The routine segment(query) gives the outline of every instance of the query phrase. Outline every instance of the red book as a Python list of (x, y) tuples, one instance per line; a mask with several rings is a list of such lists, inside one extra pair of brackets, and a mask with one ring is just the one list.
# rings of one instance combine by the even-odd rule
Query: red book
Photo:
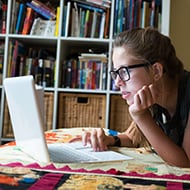
[(29, 7), (27, 7), (26, 16), (25, 18), (23, 27), (22, 34), (28, 34), (30, 31), (32, 25), (33, 19), (33, 9)]
[(2, 6), (2, 26), (1, 33), (4, 34), (6, 33), (6, 19), (7, 15), (6, 17), (7, 13), (7, 6), (8, 5), (4, 4)]

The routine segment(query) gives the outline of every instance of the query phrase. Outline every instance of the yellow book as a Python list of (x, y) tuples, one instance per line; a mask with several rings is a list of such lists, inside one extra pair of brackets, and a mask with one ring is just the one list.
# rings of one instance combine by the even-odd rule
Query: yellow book
[(59, 6), (57, 7), (56, 20), (55, 32), (55, 36), (58, 36), (59, 32), (59, 28), (60, 16), (60, 7)]

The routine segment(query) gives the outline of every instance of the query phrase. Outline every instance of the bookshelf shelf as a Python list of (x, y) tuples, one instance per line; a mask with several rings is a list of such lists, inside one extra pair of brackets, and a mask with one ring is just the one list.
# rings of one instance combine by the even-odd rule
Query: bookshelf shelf
[[(112, 44), (114, 37), (115, 29), (114, 24), (116, 20), (115, 18), (117, 3), (121, 0), (110, 1), (110, 9), (106, 9), (106, 14), (109, 15), (109, 19), (105, 23), (104, 31), (108, 25), (108, 30), (102, 35), (104, 36), (90, 37), (89, 35), (81, 37), (72, 35), (72, 32), (76, 32), (72, 27), (72, 21), (68, 19), (69, 23), (66, 20), (68, 16), (71, 20), (72, 14), (72, 8), (69, 13), (66, 12), (66, 5), (68, 9), (69, 2), (71, 2), (71, 8), (73, 7), (73, 3), (79, 1), (69, 0), (64, 0), (59, 2), (54, 9), (58, 11), (57, 7), (60, 6), (60, 12), (58, 26), (59, 24), (58, 35), (23, 35), (19, 33), (17, 34), (14, 33), (13, 23), (15, 18), (13, 17), (15, 9), (15, 2), (19, 2), (19, 0), (7, 0), (8, 9), (7, 10), (6, 31), (5, 35), (0, 33), (0, 42), (5, 42), (4, 60), (3, 65), (2, 80), (6, 77), (10, 77), (8, 73), (8, 69), (10, 62), (11, 53), (10, 48), (12, 42), (18, 41), (24, 44), (27, 49), (31, 48), (35, 49), (47, 49), (55, 59), (54, 80), (53, 86), (44, 86), (46, 103), (46, 112), (51, 115), (47, 122), (46, 129), (55, 129), (57, 128), (63, 113), (60, 112), (61, 106), (64, 107), (64, 101), (60, 104), (60, 97), (69, 96), (64, 99), (70, 98), (69, 101), (72, 101), (72, 94), (78, 96), (82, 94), (92, 98), (92, 102), (96, 102), (100, 96), (102, 102), (97, 105), (102, 106), (103, 119), (100, 127), (113, 128), (113, 129), (124, 130), (122, 123), (120, 127), (112, 126), (117, 123), (114, 119), (118, 120), (119, 116), (115, 113), (111, 112), (117, 112), (124, 115), (128, 113), (126, 104), (120, 97), (120, 92), (111, 90), (111, 80), (109, 75), (107, 75), (104, 88), (100, 89), (96, 89), (66, 88), (62, 86), (63, 73), (62, 72), (64, 63), (72, 58), (78, 56), (83, 53), (95, 52), (96, 54), (101, 53), (107, 55), (107, 71), (111, 70), (111, 54)], [(6, 114), (6, 98), (2, 84), (0, 84), (1, 101), (0, 116), (0, 129), (1, 141), (9, 141), (13, 139), (12, 132), (10, 126), (10, 121)], [(162, 15), (161, 32), (167, 35), (170, 35), (170, 19), (171, 0), (162, 0), (161, 13)], [(103, 24), (103, 15), (100, 15), (101, 20)], [(121, 110), (116, 106), (117, 104), (121, 106)], [(69, 103), (73, 106), (73, 101)], [(85, 122), (88, 118), (83, 118)], [(23, 1), (24, 3), (28, 2), (27, 0)], [(84, 12), (84, 9), (78, 9)], [(44, 0), (40, 2), (48, 2)], [(89, 107), (93, 105), (89, 103)], [(95, 110), (99, 110), (98, 106)], [(92, 34), (92, 28), (91, 30), (91, 36)], [(63, 16), (66, 15), (66, 18)]]

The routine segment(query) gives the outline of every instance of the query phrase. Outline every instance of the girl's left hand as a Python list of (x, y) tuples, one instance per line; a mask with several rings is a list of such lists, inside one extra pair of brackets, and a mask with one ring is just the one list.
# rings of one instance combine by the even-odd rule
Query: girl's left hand
[(158, 97), (158, 92), (153, 84), (152, 84), (148, 86), (144, 86), (135, 94), (134, 98), (134, 102), (133, 104), (129, 106), (129, 111), (134, 120), (135, 117), (143, 116), (153, 104), (155, 104)]

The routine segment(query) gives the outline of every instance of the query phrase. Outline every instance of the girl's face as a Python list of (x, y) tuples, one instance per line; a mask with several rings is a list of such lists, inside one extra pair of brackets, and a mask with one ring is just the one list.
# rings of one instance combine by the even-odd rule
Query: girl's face
[[(115, 85), (120, 88), (120, 90), (122, 94), (122, 98), (126, 100), (128, 104), (129, 105), (133, 104), (133, 98), (134, 96), (140, 88), (141, 89), (144, 85), (148, 85), (152, 83), (153, 81), (153, 77), (151, 77), (151, 69), (147, 70), (147, 68), (142, 66), (143, 67), (129, 68), (128, 71), (129, 71), (130, 79), (127, 81), (122, 81), (118, 75), (117, 76), (115, 80)], [(124, 66), (127, 67), (127, 66), (136, 65), (144, 63), (143, 61), (136, 59), (135, 58), (126, 48), (122, 47), (117, 47), (115, 48), (114, 48), (112, 57), (113, 63), (113, 70), (115, 70), (115, 71)]]

